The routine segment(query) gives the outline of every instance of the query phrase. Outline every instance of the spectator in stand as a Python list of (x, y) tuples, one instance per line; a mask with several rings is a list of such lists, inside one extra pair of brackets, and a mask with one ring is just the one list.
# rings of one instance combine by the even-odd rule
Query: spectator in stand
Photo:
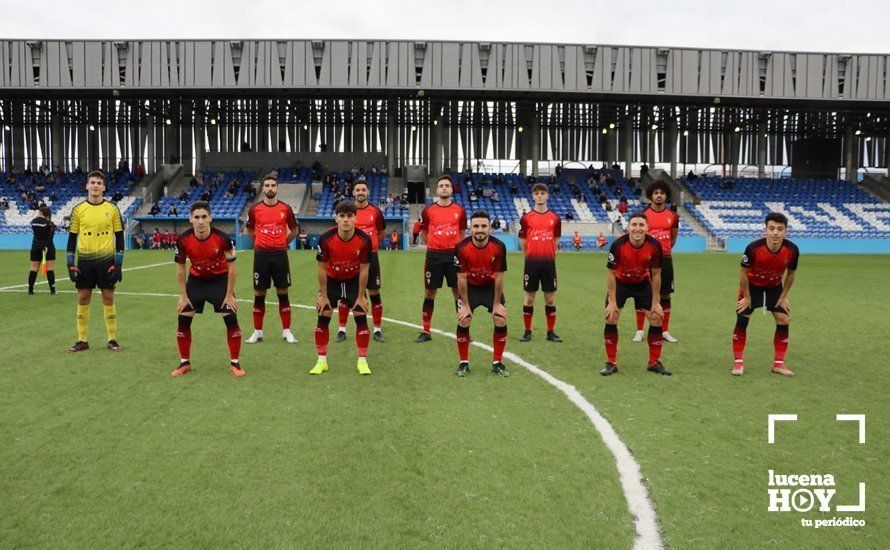
[(494, 191), (491, 197), (491, 200), (494, 202), (499, 202), (500, 199), (497, 191)]
[(136, 167), (134, 171), (134, 175), (136, 176), (137, 181), (142, 179), (143, 178), (145, 174), (145, 170), (142, 164), (141, 163), (136, 166)]
[(189, 200), (189, 196), (188, 192), (184, 190), (180, 194), (178, 198), (179, 202), (188, 202)]
[(626, 200), (622, 200), (619, 204), (619, 205), (618, 209), (621, 214), (626, 214), (628, 210), (628, 204)]
[(482, 191), (482, 196), (487, 199), (489, 199), (493, 197), (494, 191), (491, 187), (485, 186), (483, 190)]
[(686, 176), (687, 180), (693, 180), (697, 179), (697, 177), (695, 173), (691, 170), (690, 170)]
[(193, 175), (190, 180), (189, 183), (189, 187), (193, 189), (199, 187), (200, 184), (196, 176), (197, 175)]
[(372, 164), (371, 171), (371, 172), (373, 175), (377, 175), (378, 174), (378, 170), (376, 166), (376, 164)]
[(392, 194), (388, 194), (386, 200), (386, 205), (388, 206), (392, 205), (394, 200)]
[(213, 196), (211, 190), (207, 188), (201, 196), (201, 200), (205, 202), (209, 202), (211, 201)]
[(573, 237), (573, 245), (576, 251), (579, 251), (582, 247), (582, 241), (578, 231), (575, 231)]
[(63, 217), (61, 222), (60, 227), (63, 231), (67, 231), (70, 227), (70, 214), (69, 216), (65, 216)]
[(167, 210), (167, 216), (177, 216), (178, 214), (178, 210), (175, 205), (174, 203), (170, 203)]
[(55, 178), (57, 181), (61, 181), (64, 176), (64, 172), (62, 170), (59, 166), (56, 166), (55, 171)]
[(496, 217), (498, 216), (493, 215), (492, 216), (491, 226), (492, 230), (500, 230), (502, 226), (500, 219)]
[(566, 219), (570, 221), (573, 220), (574, 220), (574, 214), (572, 211), (568, 211), (566, 214)]
[(115, 203), (120, 202), (123, 198), (123, 196), (119, 189), (115, 191), (112, 197), (111, 201)]
[(597, 246), (599, 247), (600, 251), (604, 251), (607, 243), (605, 236), (601, 233), (600, 232), (597, 238)]
[(394, 231), (389, 235), (389, 239), (388, 248), (390, 250), (400, 250), (399, 236), (396, 230), (392, 230)]
[(9, 209), (9, 203), (7, 197), (3, 196), (4, 197), (0, 197), (0, 210), (4, 211)]
[(388, 167), (385, 165), (383, 165), (380, 170), (381, 175), (388, 175)]
[(159, 205), (156, 202), (151, 208), (149, 214), (153, 216), (160, 214), (160, 209)]
[(421, 230), (421, 218), (418, 218), (414, 225), (412, 229), (413, 243), (416, 247)]
[(53, 185), (56, 183), (56, 179), (54, 173), (49, 171), (48, 172), (45, 177), (46, 177), (46, 184), (49, 185)]
[(640, 170), (640, 176), (641, 178), (648, 173), (649, 169), (648, 165), (644, 163), (641, 167)]

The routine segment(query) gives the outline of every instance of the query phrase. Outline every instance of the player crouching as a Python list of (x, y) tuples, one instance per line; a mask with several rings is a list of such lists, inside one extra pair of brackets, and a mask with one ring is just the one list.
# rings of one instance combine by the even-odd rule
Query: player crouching
[(661, 283), (662, 247), (656, 239), (647, 234), (648, 225), (646, 216), (642, 213), (634, 213), (629, 220), (628, 233), (614, 240), (608, 256), (607, 294), (606, 301), (604, 339), (608, 360), (601, 372), (604, 377), (618, 372), (617, 361), (618, 331), (617, 327), (621, 311), (628, 299), (633, 298), (636, 310), (643, 312), (650, 322), (648, 338), (650, 356), (647, 371), (665, 375), (673, 374), (660, 363), (662, 344), (662, 324), (663, 312), (659, 302), (652, 299), (658, 296)]
[(506, 248), (502, 241), (490, 236), (490, 215), (484, 211), (477, 211), (472, 214), (470, 222), (471, 235), (458, 243), (455, 248), (455, 260), (458, 269), (457, 282), (459, 297), (457, 307), (459, 320), (456, 335), (460, 360), (456, 375), (462, 377), (469, 373), (469, 363), (470, 327), (474, 309), (482, 305), (492, 314), (494, 327), (493, 344), (492, 373), (507, 377), (509, 373), (501, 361), (507, 338), (507, 312), (503, 292), (503, 277), (507, 268), (506, 259)]
[(319, 290), (316, 306), (318, 320), (315, 332), (315, 338), (318, 357), (316, 364), (308, 373), (318, 375), (328, 370), (327, 351), (330, 336), (329, 329), (333, 310), (332, 305), (342, 301), (352, 310), (356, 328), (355, 338), (358, 352), (357, 371), (364, 376), (372, 374), (366, 358), (370, 335), (367, 319), (366, 293), (372, 248), (371, 237), (356, 227), (356, 205), (350, 201), (341, 201), (335, 208), (336, 227), (330, 229), (319, 237), (317, 252), (317, 267)]
[[(239, 377), (245, 374), (239, 362), (239, 355), (241, 344), (241, 332), (236, 315), (237, 303), (233, 292), (236, 278), (235, 250), (227, 234), (212, 226), (211, 208), (207, 202), (197, 201), (190, 206), (190, 221), (193, 227), (180, 235), (175, 247), (175, 261), (177, 265), (177, 278), (180, 291), (177, 339), (181, 360), (179, 367), (171, 373), (175, 377), (191, 372), (190, 351), (192, 337), (191, 326), (194, 314), (203, 312), (205, 302), (209, 302), (217, 313), (221, 313), (227, 329), (227, 341), (230, 352), (230, 372)], [(191, 264), (187, 277), (186, 268), (187, 258)]]
[[(773, 373), (791, 377), (795, 374), (786, 367), (785, 358), (789, 339), (790, 305), (787, 296), (794, 282), (800, 252), (796, 245), (785, 238), (788, 220), (783, 214), (774, 212), (766, 216), (765, 223), (765, 237), (752, 242), (746, 248), (741, 264), (739, 298), (737, 305), (737, 320), (732, 339), (734, 365), (731, 374), (741, 376), (744, 370), (743, 354), (746, 342), (746, 332), (752, 310), (762, 307), (772, 313), (776, 323), (774, 338), (774, 356)], [(783, 285), (781, 280), (787, 270)]]

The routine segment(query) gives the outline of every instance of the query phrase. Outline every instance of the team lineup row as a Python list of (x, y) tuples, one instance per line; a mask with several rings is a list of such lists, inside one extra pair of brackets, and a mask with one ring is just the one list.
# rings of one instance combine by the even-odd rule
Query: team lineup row
[[(502, 361), (507, 339), (507, 312), (503, 289), (507, 265), (505, 244), (492, 235), (489, 213), (477, 210), (468, 218), (464, 209), (452, 200), (451, 178), (441, 175), (436, 184), (436, 200), (421, 213), (421, 237), (427, 248), (424, 266), (425, 292), (422, 309), (422, 329), (415, 342), (428, 343), (437, 292), (445, 283), (451, 289), (457, 314), (458, 377), (469, 374), (469, 331), (476, 308), (483, 307), (493, 316), (492, 373), (510, 376)], [(368, 202), (369, 186), (360, 178), (353, 188), (354, 201), (345, 200), (335, 205), (335, 225), (320, 237), (316, 256), (319, 287), (315, 336), (318, 359), (308, 373), (318, 375), (328, 371), (327, 352), (334, 306), (339, 310), (338, 342), (346, 339), (345, 325), (351, 311), (356, 326), (357, 370), (361, 375), (371, 374), (366, 355), (372, 336), (367, 317), (371, 312), (374, 341), (385, 342), (382, 330), (381, 272), (377, 252), (386, 225), (381, 210)], [(660, 360), (664, 341), (677, 342), (668, 332), (674, 277), (671, 255), (679, 227), (676, 213), (667, 208), (671, 197), (670, 186), (656, 181), (644, 191), (650, 207), (629, 217), (628, 232), (613, 241), (608, 255), (604, 339), (607, 361), (600, 373), (605, 376), (617, 373), (618, 320), (627, 301), (633, 299), (638, 321), (634, 341), (644, 339), (643, 323), (648, 319), (649, 372), (672, 375)], [(212, 226), (211, 207), (204, 201), (192, 203), (189, 218), (192, 227), (178, 237), (175, 253), (179, 291), (177, 340), (181, 363), (172, 373), (176, 377), (190, 372), (191, 326), (195, 313), (202, 313), (207, 302), (225, 319), (231, 371), (236, 377), (245, 375), (239, 359), (242, 338), (235, 299), (236, 253), (229, 235)], [(76, 323), (78, 339), (68, 352), (86, 351), (92, 290), (100, 289), (110, 350), (118, 351), (114, 287), (122, 279), (123, 229), (119, 210), (104, 199), (104, 174), (92, 171), (86, 183), (87, 199), (73, 210), (66, 257), (69, 276), (78, 290)], [(787, 218), (774, 212), (766, 217), (765, 237), (749, 244), (742, 259), (736, 322), (732, 338), (734, 361), (731, 374), (743, 375), (747, 323), (754, 309), (762, 307), (772, 312), (776, 323), (774, 373), (794, 376), (785, 364), (790, 316), (789, 294), (797, 267), (798, 249), (785, 238)], [(276, 288), (283, 339), (293, 344), (288, 293), (291, 282), (287, 250), (299, 231), (292, 208), (278, 199), (278, 181), (270, 174), (262, 182), (263, 199), (250, 209), (245, 232), (254, 240), (254, 333), (245, 341), (252, 345), (264, 339), (265, 296), (270, 288)], [(520, 341), (529, 342), (536, 294), (539, 289), (544, 295), (548, 342), (563, 342), (556, 332), (557, 253), (562, 220), (546, 206), (549, 197), (546, 185), (533, 186), (534, 208), (520, 219), (519, 241), (525, 256), (523, 320), (526, 328)], [(55, 290), (51, 276), (55, 252), (40, 215), (35, 219), (29, 282), (31, 292), (41, 256), (46, 257), (51, 293)]]

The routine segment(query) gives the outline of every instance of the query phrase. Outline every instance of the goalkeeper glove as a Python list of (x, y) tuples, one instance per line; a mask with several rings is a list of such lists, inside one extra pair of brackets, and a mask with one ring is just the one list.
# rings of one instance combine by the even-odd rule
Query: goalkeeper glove
[(79, 270), (75, 264), (75, 258), (74, 253), (70, 252), (66, 254), (67, 267), (69, 278), (72, 282), (76, 283), (79, 275)]
[(114, 259), (114, 263), (108, 268), (109, 280), (112, 284), (122, 281), (122, 272), (123, 252), (116, 252)]

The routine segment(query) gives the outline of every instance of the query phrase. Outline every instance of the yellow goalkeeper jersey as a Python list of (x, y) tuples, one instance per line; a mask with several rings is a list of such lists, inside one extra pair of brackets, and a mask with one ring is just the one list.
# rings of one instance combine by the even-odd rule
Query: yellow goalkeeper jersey
[(98, 262), (113, 259), (115, 252), (115, 232), (123, 230), (121, 213), (116, 205), (107, 201), (94, 205), (85, 200), (73, 208), (70, 219), (70, 233), (77, 234), (77, 252), (79, 261)]

